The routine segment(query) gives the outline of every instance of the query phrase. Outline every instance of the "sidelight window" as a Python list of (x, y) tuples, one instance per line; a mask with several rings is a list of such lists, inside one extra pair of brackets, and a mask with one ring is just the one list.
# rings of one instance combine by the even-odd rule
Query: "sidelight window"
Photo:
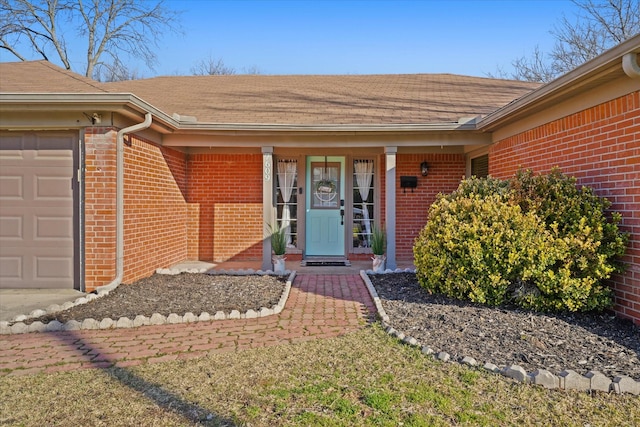
[(374, 189), (375, 184), (374, 173), (374, 161), (371, 159), (355, 159), (353, 163), (353, 205), (352, 209), (353, 213), (353, 248), (369, 248), (371, 244), (372, 230), (375, 218)]
[(280, 159), (277, 163), (276, 203), (278, 225), (285, 230), (287, 241), (287, 247), (291, 248), (295, 248), (297, 244), (298, 230), (298, 225), (297, 210), (298, 206), (297, 195), (297, 173), (298, 171), (296, 159)]

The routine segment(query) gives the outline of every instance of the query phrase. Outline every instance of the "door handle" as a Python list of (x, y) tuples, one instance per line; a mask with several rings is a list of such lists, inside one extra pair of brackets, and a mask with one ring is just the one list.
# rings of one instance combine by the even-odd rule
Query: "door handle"
[(340, 210), (341, 220), (341, 225), (344, 225), (344, 217), (345, 213), (344, 209), (342, 209)]

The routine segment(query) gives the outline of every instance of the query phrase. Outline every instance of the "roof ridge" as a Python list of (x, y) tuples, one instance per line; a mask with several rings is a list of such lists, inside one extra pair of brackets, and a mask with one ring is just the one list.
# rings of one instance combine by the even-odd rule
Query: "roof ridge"
[(47, 60), (39, 60), (34, 62), (36, 62), (50, 69), (51, 70), (64, 75), (75, 80), (92, 87), (102, 92), (109, 93), (109, 92), (106, 88), (102, 87), (102, 83), (96, 81), (88, 77), (79, 74), (71, 70), (66, 69), (58, 66), (54, 64)]

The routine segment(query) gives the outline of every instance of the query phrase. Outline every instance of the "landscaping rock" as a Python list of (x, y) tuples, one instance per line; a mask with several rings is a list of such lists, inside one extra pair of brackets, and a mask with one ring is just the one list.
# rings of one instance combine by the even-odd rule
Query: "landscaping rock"
[(217, 311), (214, 316), (214, 320), (225, 320), (226, 318), (226, 314), (222, 311)]
[(134, 318), (133, 322), (133, 326), (136, 327), (150, 325), (150, 320), (147, 316), (139, 315)]
[(182, 318), (182, 319), (184, 323), (191, 323), (196, 322), (198, 321), (198, 317), (193, 314), (194, 313), (188, 312), (187, 313), (186, 312)]
[(114, 320), (110, 318), (105, 318), (100, 321), (99, 329), (109, 329), (114, 328), (116, 324)]
[(166, 317), (158, 313), (153, 313), (150, 319), (150, 324), (153, 325), (162, 325), (166, 323)]
[(496, 365), (492, 363), (488, 362), (486, 362), (483, 366), (484, 369), (494, 373), (500, 373), (500, 368)]
[(590, 382), (590, 389), (599, 391), (608, 392), (610, 391), (612, 382), (610, 378), (606, 377), (605, 375), (598, 371), (589, 371), (585, 376)]
[(622, 393), (629, 393), (635, 395), (640, 395), (640, 382), (634, 380), (630, 377), (626, 376), (618, 376), (614, 378), (612, 385), (614, 391), (619, 394)]
[(581, 391), (585, 391), (589, 390), (590, 386), (590, 380), (580, 375), (572, 370), (563, 370), (559, 375), (559, 384), (561, 389), (569, 390), (571, 389)]
[(47, 332), (54, 332), (63, 330), (64, 326), (62, 323), (56, 320), (53, 320), (47, 324), (46, 329)]
[(446, 352), (442, 352), (439, 352), (436, 357), (437, 359), (443, 362), (448, 362), (450, 359), (450, 355)]
[(527, 382), (528, 378), (526, 371), (521, 366), (517, 365), (510, 365), (512, 366), (507, 366), (500, 372), (505, 376), (516, 380), (520, 382)]
[(466, 356), (462, 358), (461, 363), (467, 365), (471, 366), (475, 366), (477, 365), (477, 361), (473, 358), (468, 356)]
[(70, 320), (63, 325), (63, 330), (68, 331), (80, 330), (82, 325), (81, 322), (79, 322), (75, 320)]
[(84, 319), (82, 322), (82, 329), (92, 330), (99, 329), (100, 329), (100, 324), (97, 320), (92, 318), (87, 318), (89, 319)]
[(127, 317), (120, 317), (116, 323), (116, 328), (132, 328), (134, 325), (132, 320)]
[(559, 387), (560, 379), (547, 370), (543, 369), (539, 369), (535, 371), (530, 377), (533, 384), (541, 385), (545, 388), (550, 389), (554, 389)]
[(28, 326), (22, 322), (20, 322), (13, 324), (10, 328), (11, 334), (18, 334), (27, 333), (28, 331)]
[(39, 321), (36, 321), (28, 325), (28, 332), (45, 332), (46, 330), (46, 324), (43, 323)]
[(175, 313), (170, 313), (168, 317), (167, 315), (166, 322), (166, 323), (171, 324), (177, 324), (182, 323), (182, 317)]
[(30, 318), (40, 317), (41, 316), (46, 315), (46, 311), (41, 309), (35, 309), (37, 310), (33, 310), (29, 315)]
[(434, 354), (434, 350), (431, 347), (427, 346), (423, 346), (421, 350), (422, 353), (426, 355), (430, 355)]

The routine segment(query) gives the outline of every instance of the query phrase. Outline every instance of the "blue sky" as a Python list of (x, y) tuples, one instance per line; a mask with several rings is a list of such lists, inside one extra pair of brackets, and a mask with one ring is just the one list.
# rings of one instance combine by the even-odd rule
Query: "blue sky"
[(262, 74), (368, 74), (391, 73), (449, 73), (482, 76), (496, 71), (499, 66), (509, 73), (512, 59), (529, 54), (537, 44), (544, 51), (549, 51), (553, 44), (553, 39), (549, 32), (564, 14), (572, 20), (577, 8), (568, 0), (497, 1), (465, 0), (442, 1), (430, 0), (396, 1), (315, 1), (309, 0), (263, 1), (168, 0), (168, 6), (184, 11), (181, 17), (184, 35), (167, 35), (157, 50), (159, 61), (154, 71), (148, 70), (143, 64), (133, 65), (142, 76), (188, 74), (195, 63), (209, 56), (222, 59), (226, 65), (241, 71), (255, 66)]
[(160, 63), (156, 70), (158, 74), (186, 74), (195, 62), (210, 55), (239, 70), (255, 66), (262, 74), (367, 74), (390, 73), (450, 73), (482, 76), (500, 66), (508, 72), (512, 59), (528, 54), (537, 45), (546, 52), (553, 46), (553, 39), (549, 32), (563, 16), (573, 17), (577, 8), (568, 0), (503, 1), (448, 1), (424, 0), (402, 1), (312, 1), (308, 0), (272, 1), (250, 1), (172, 0), (170, 4), (183, 11), (184, 36), (172, 37), (159, 52)]

